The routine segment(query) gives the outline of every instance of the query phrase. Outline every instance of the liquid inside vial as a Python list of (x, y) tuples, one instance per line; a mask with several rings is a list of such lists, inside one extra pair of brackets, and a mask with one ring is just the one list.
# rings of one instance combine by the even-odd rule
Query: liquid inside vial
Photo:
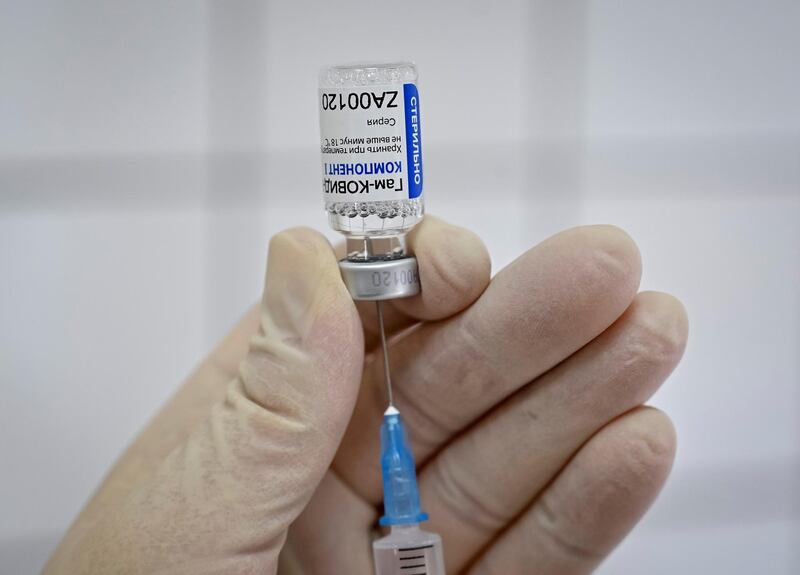
[(374, 542), (373, 547), (376, 575), (445, 575), (441, 539), (439, 535), (423, 531), (416, 526), (393, 526), (389, 535)]
[(415, 64), (403, 62), (388, 64), (359, 64), (326, 68), (319, 74), (320, 146), (322, 158), (322, 185), (325, 207), (332, 228), (346, 235), (356, 237), (390, 236), (404, 234), (422, 219), (424, 212), (422, 192), (423, 178), (419, 94), (416, 86), (417, 72)]

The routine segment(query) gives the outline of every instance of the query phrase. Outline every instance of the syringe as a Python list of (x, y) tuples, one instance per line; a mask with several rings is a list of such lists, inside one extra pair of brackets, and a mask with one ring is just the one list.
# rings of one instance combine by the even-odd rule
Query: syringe
[(385, 379), (389, 404), (384, 414), (381, 430), (381, 461), (384, 497), (384, 514), (379, 523), (390, 528), (390, 534), (373, 542), (373, 551), (376, 575), (445, 575), (441, 537), (437, 534), (424, 531), (419, 528), (419, 523), (428, 519), (428, 515), (421, 510), (417, 485), (415, 463), (400, 415), (393, 403), (390, 370), (381, 303), (376, 303), (383, 355)]

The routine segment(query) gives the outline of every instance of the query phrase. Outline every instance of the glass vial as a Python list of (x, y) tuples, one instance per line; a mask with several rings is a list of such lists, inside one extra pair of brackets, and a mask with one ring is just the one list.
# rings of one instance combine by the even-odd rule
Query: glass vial
[(404, 235), (422, 219), (424, 213), (422, 155), (419, 97), (416, 65), (407, 62), (380, 64), (359, 64), (329, 67), (322, 70), (319, 77), (320, 145), (322, 160), (322, 185), (325, 208), (332, 228), (346, 235), (348, 239), (387, 238)]

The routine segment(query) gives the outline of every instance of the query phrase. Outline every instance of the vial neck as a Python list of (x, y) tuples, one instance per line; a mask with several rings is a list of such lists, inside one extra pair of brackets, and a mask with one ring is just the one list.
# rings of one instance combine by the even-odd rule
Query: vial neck
[(371, 237), (367, 236), (363, 237), (356, 237), (348, 236), (346, 240), (346, 246), (347, 260), (357, 262), (400, 259), (407, 256), (405, 233), (400, 235)]

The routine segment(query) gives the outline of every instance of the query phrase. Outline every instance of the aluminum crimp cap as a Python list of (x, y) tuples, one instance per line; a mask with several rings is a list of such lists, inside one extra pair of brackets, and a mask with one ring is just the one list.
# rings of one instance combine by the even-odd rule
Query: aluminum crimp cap
[(347, 259), (340, 260), (339, 265), (344, 283), (355, 300), (377, 301), (409, 297), (420, 294), (420, 285), (417, 261), (415, 257), (410, 256), (393, 259), (380, 259), (364, 261), (355, 261)]

